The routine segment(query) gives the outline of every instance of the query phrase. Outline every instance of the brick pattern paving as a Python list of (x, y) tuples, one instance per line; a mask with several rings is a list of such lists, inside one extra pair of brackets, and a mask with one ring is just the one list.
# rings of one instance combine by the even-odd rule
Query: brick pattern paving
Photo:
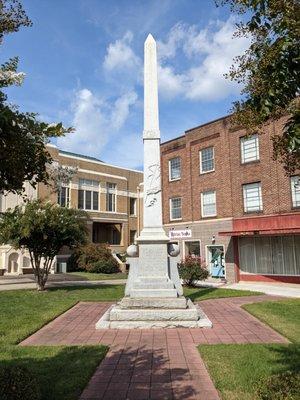
[(187, 329), (107, 330), (95, 330), (95, 323), (112, 303), (79, 303), (31, 336), (22, 342), (21, 345), (51, 345), (102, 344), (109, 345), (110, 349), (106, 357), (98, 367), (86, 388), (81, 395), (80, 400), (125, 400), (150, 399), (155, 400), (174, 399), (216, 400), (220, 398), (216, 390), (195, 345), (202, 344), (235, 343), (288, 343), (286, 339), (240, 308), (241, 304), (278, 299), (278, 297), (266, 296), (247, 297), (209, 300), (201, 302), (201, 306), (204, 311), (213, 322), (213, 329)]

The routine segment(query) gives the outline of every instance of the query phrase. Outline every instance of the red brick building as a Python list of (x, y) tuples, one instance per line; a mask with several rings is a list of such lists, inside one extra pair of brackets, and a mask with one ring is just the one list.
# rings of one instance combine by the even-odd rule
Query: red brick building
[(231, 130), (229, 117), (225, 117), (186, 131), (182, 136), (161, 144), (163, 201), (163, 211), (164, 225), (170, 236), (180, 243), (182, 257), (191, 254), (198, 254), (205, 260), (214, 276), (225, 277), (228, 281), (251, 280), (278, 280), (288, 282), (300, 282), (300, 174), (290, 177), (286, 176), (282, 166), (272, 159), (272, 133), (281, 131), (283, 121), (268, 124), (264, 134), (247, 137), (245, 130)]

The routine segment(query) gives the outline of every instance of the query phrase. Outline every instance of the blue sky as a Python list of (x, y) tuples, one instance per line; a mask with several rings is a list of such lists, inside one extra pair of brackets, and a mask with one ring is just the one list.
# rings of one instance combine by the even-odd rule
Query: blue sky
[(32, 28), (23, 28), (17, 33), (6, 36), (0, 51), (1, 63), (17, 54), (20, 58), (20, 70), (27, 74), (22, 86), (7, 89), (9, 100), (19, 105), (22, 110), (36, 112), (47, 122), (62, 122), (67, 126), (73, 126), (77, 131), (57, 141), (58, 148), (97, 157), (107, 162), (138, 169), (142, 164), (143, 92), (142, 70), (143, 62), (143, 43), (150, 31), (158, 42), (159, 74), (160, 125), (162, 141), (182, 135), (185, 130), (227, 114), (234, 99), (238, 98), (240, 89), (236, 84), (226, 80), (222, 75), (228, 70), (234, 56), (243, 52), (248, 45), (248, 39), (232, 39), (236, 18), (226, 7), (217, 8), (213, 0), (122, 0), (23, 0), (24, 7), (33, 24)]

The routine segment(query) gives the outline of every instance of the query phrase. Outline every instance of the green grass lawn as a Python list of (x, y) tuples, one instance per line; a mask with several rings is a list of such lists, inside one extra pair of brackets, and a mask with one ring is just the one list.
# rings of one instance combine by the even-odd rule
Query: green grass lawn
[(246, 305), (243, 307), (252, 314), (292, 341), (292, 343), (287, 345), (271, 344), (211, 345), (203, 345), (199, 346), (199, 350), (207, 366), (217, 388), (220, 392), (223, 400), (256, 400), (255, 392), (258, 381), (262, 378), (278, 373), (284, 372), (288, 370), (295, 371), (300, 369), (300, 300), (289, 300), (282, 301), (258, 303)]
[(236, 297), (256, 295), (262, 294), (262, 293), (245, 290), (226, 289), (218, 288), (192, 288), (184, 287), (184, 295), (188, 297), (193, 301), (198, 301), (219, 298)]
[(0, 292), (1, 315), (0, 322), (0, 365), (26, 365), (36, 376), (39, 384), (43, 400), (73, 400), (78, 398), (81, 392), (88, 382), (96, 367), (105, 355), (107, 350), (106, 346), (55, 346), (23, 347), (15, 345), (63, 312), (71, 307), (79, 301), (110, 301), (119, 299), (123, 296), (124, 286), (120, 285), (108, 285), (94, 288), (74, 287), (52, 289), (42, 293), (32, 290), (21, 290)]
[(278, 301), (274, 302), (270, 301), (262, 303), (257, 303), (244, 305), (243, 308), (262, 321), (270, 326), (281, 334), (286, 337), (293, 342), (300, 342), (300, 300), (288, 299), (286, 300)]
[(67, 274), (69, 275), (73, 275), (77, 277), (82, 277), (84, 281), (85, 280), (108, 280), (123, 279), (127, 279), (128, 275), (127, 273), (121, 273), (106, 274), (94, 273), (79, 271), (81, 272), (71, 272)]

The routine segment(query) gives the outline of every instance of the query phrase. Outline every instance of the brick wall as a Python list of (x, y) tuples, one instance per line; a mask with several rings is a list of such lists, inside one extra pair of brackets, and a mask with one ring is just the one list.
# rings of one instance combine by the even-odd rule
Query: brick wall
[[(216, 190), (217, 218), (232, 217), (254, 216), (258, 213), (244, 214), (242, 184), (261, 181), (262, 189), (263, 210), (261, 214), (265, 215), (292, 212), (290, 180), (285, 174), (282, 165), (272, 159), (272, 144), (271, 137), (274, 132), (281, 132), (283, 120), (272, 123), (265, 127), (264, 134), (259, 135), (259, 145), (260, 161), (242, 165), (240, 155), (240, 138), (246, 134), (244, 130), (231, 130), (229, 118), (226, 117), (187, 131), (185, 135), (161, 145), (163, 196), (163, 219), (165, 224), (170, 223), (169, 210), (169, 198), (174, 197), (182, 197), (182, 221), (191, 221), (204, 220), (201, 216), (200, 193), (207, 190)], [(199, 150), (214, 146), (215, 158), (215, 171), (205, 174), (200, 174)], [(178, 156), (181, 157), (182, 173), (181, 179), (173, 182), (169, 182), (169, 170), (168, 163), (170, 159)]]

